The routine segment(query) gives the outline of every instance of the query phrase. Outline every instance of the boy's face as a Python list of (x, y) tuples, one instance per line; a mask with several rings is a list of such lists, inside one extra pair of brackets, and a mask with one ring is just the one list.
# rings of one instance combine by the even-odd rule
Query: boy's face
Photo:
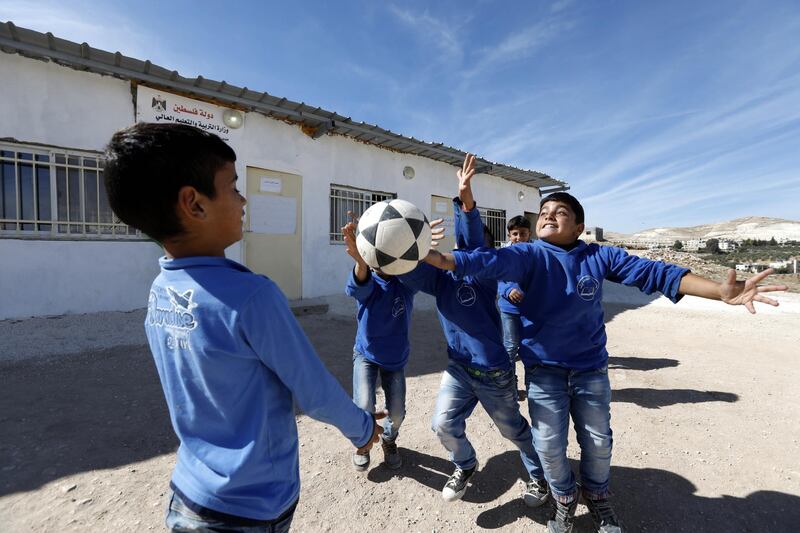
[(536, 226), (536, 231), (539, 238), (549, 243), (559, 246), (566, 246), (574, 243), (583, 232), (584, 228), (584, 224), (577, 224), (575, 214), (568, 204), (558, 201), (551, 201), (545, 203), (541, 208)]
[(208, 223), (209, 231), (213, 232), (215, 239), (227, 247), (243, 238), (242, 221), (246, 200), (239, 192), (236, 186), (237, 177), (234, 162), (226, 162), (215, 174), (215, 197), (208, 200), (207, 207), (209, 216)]
[(508, 235), (509, 241), (513, 244), (529, 242), (531, 235), (531, 231), (529, 228), (521, 227), (515, 227), (508, 231)]

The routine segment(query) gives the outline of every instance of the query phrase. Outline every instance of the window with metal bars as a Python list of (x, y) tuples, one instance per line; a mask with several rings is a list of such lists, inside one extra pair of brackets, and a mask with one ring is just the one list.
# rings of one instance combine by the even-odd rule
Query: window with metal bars
[(54, 148), (38, 147), (0, 143), (0, 236), (35, 236), (49, 238), (76, 237), (83, 238), (121, 238), (130, 239), (143, 238), (141, 233), (118, 220), (111, 210), (107, 199), (103, 178), (103, 160), (99, 154), (83, 153)]
[(342, 185), (330, 184), (330, 243), (343, 243), (344, 241), (341, 229), (350, 219), (347, 214), (350, 210), (357, 218), (372, 205), (383, 200), (398, 198), (396, 193), (366, 190)]
[(495, 247), (500, 247), (506, 239), (506, 210), (478, 207), (478, 208), (484, 222), (491, 232), (494, 239), (494, 243)]

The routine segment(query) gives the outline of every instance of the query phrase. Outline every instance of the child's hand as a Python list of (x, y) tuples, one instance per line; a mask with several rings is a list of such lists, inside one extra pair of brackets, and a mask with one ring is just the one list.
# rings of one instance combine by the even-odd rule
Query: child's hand
[(348, 222), (345, 226), (341, 228), (344, 237), (344, 241), (346, 248), (346, 253), (352, 257), (357, 264), (363, 263), (366, 265), (357, 248), (356, 243), (356, 234), (355, 236), (356, 224), (353, 222)]
[(759, 294), (763, 292), (785, 291), (789, 288), (784, 285), (776, 285), (758, 286), (759, 282), (774, 272), (774, 269), (768, 269), (745, 281), (737, 281), (736, 276), (736, 271), (732, 269), (728, 273), (728, 279), (719, 286), (720, 298), (722, 301), (731, 305), (744, 305), (752, 315), (756, 313), (753, 303), (755, 301), (774, 306), (780, 305), (777, 301)]
[(470, 181), (476, 172), (475, 165), (475, 159), (474, 155), (467, 153), (461, 169), (457, 171), (457, 175), (459, 182), (459, 198), (462, 203), (462, 209), (465, 211), (469, 211), (475, 207), (475, 203), (472, 192)]
[(509, 292), (508, 296), (508, 300), (514, 304), (518, 304), (522, 302), (524, 298), (524, 293), (516, 288), (512, 288)]
[(436, 247), (439, 245), (439, 241), (445, 238), (445, 228), (441, 225), (444, 219), (440, 218), (434, 220), (430, 222), (431, 234), (431, 247)]
[(373, 414), (374, 427), (373, 428), (373, 434), (370, 440), (365, 445), (360, 448), (358, 448), (356, 453), (362, 455), (368, 453), (375, 443), (379, 442), (381, 433), (382, 435), (384, 428), (376, 422), (384, 418), (388, 415), (388, 411), (379, 411)]

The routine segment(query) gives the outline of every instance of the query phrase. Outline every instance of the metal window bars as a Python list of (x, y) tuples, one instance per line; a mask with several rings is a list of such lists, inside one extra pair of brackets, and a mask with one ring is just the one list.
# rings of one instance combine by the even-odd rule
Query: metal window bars
[(485, 223), (493, 235), (495, 247), (499, 247), (505, 242), (506, 234), (506, 210), (481, 207), (480, 206), (478, 208)]
[(330, 243), (344, 243), (341, 228), (350, 220), (347, 214), (350, 210), (357, 218), (368, 208), (375, 203), (385, 200), (397, 198), (396, 193), (366, 190), (342, 185), (330, 184)]

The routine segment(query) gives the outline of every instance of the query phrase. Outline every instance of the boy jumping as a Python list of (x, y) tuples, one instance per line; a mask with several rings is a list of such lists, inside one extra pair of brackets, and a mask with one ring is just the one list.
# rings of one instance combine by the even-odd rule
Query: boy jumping
[(375, 416), (358, 408), (320, 361), (291, 312), (283, 294), (272, 281), (225, 257), (224, 249), (242, 238), (242, 218), (246, 201), (236, 188), (235, 152), (218, 137), (187, 125), (141, 123), (114, 134), (107, 148), (104, 178), (110, 205), (119, 219), (161, 243), (167, 255), (160, 259), (161, 272), (153, 282), (144, 326), (168, 405), (172, 425), (181, 443), (172, 477), (167, 526), (176, 531), (289, 531), (299, 494), (298, 442), (294, 403), (312, 418), (334, 425), (363, 453), (370, 449), (382, 430)]
[[(753, 301), (778, 306), (777, 302), (761, 294), (765, 292), (786, 290), (786, 286), (757, 286), (772, 271), (768, 270), (744, 282), (736, 280), (735, 271), (731, 270), (726, 282), (718, 283), (690, 273), (686, 268), (628, 255), (622, 248), (585, 243), (578, 239), (584, 228), (584, 208), (572, 195), (561, 192), (542, 198), (536, 229), (539, 240), (496, 250), (479, 250), (446, 254), (431, 251), (425, 261), (439, 268), (452, 271), (459, 278), (474, 276), (512, 281), (525, 285), (532, 298), (526, 298), (519, 304), (523, 330), (520, 356), (526, 368), (526, 382), (534, 442), (555, 502), (555, 515), (547, 524), (551, 533), (570, 533), (580, 491), (599, 531), (618, 532), (622, 530), (608, 499), (612, 440), (610, 421), (611, 390), (607, 373), (608, 356), (602, 306), (602, 282), (606, 280), (637, 287), (645, 293), (661, 292), (675, 303), (687, 294), (744, 306), (754, 314)], [(566, 456), (569, 419), (571, 415), (581, 451), (579, 484), (572, 471)]]

